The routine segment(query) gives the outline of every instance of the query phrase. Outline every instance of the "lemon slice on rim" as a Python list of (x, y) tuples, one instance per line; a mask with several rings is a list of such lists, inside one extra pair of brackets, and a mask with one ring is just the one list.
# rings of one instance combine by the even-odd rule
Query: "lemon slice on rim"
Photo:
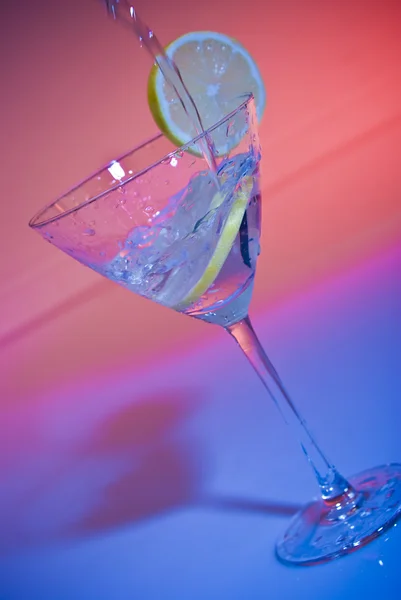
[[(252, 193), (253, 185), (253, 176), (245, 176), (237, 185), (232, 201), (231, 207), (213, 253), (202, 275), (185, 296), (173, 309), (181, 311), (195, 303), (208, 289), (214, 282), (219, 274), (230, 252), (240, 228), (242, 220)], [(218, 209), (225, 199), (223, 193), (217, 192), (214, 197), (210, 206), (210, 210)]]
[[(167, 55), (175, 62), (180, 71), (186, 86), (198, 109), (204, 129), (208, 129), (238, 107), (240, 98), (252, 92), (254, 96), (258, 121), (262, 116), (266, 101), (266, 92), (260, 72), (254, 60), (246, 49), (236, 40), (220, 33), (205, 31), (186, 33), (168, 45), (165, 50)], [(158, 66), (154, 65), (150, 73), (148, 83), (148, 101), (151, 112), (156, 123), (165, 136), (178, 146), (188, 143), (196, 134), (172, 86), (166, 82)], [(224, 153), (232, 148), (227, 148), (227, 137), (220, 128), (212, 136), (217, 152)], [(232, 139), (232, 147), (241, 140)]]

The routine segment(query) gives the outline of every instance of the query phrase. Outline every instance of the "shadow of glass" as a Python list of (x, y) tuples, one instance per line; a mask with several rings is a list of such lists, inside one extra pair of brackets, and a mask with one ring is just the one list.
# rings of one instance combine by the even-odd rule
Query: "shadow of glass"
[(185, 434), (185, 423), (194, 407), (195, 394), (171, 393), (167, 396), (147, 398), (140, 405), (135, 404), (107, 419), (78, 451), (78, 456), (83, 455), (102, 461), (112, 457), (123, 457), (123, 463), (115, 471), (119, 474), (103, 488), (102, 492), (86, 514), (69, 526), (68, 533), (73, 536), (86, 535), (129, 524), (155, 516), (192, 502), (197, 498), (201, 488), (201, 471), (199, 467), (199, 450), (193, 437)]
[(266, 515), (287, 517), (295, 515), (303, 506), (295, 504), (275, 502), (271, 502), (263, 500), (255, 500), (248, 498), (222, 497), (203, 496), (201, 500), (198, 504), (203, 507), (221, 511), (250, 512), (265, 513)]
[[(0, 500), (0, 555), (23, 552), (91, 537), (119, 528), (132, 527), (136, 524), (185, 507), (199, 507), (222, 511), (262, 512), (268, 516), (290, 516), (298, 510), (299, 506), (244, 498), (209, 496), (204, 486), (207, 469), (204, 450), (197, 440), (190, 425), (204, 399), (199, 391), (177, 389), (135, 399), (100, 418), (96, 411), (77, 431), (68, 429), (69, 441), (58, 446), (53, 435), (39, 447), (26, 443), (21, 463), (25, 465), (24, 470), (13, 469), (12, 476)], [(68, 408), (72, 423), (80, 421), (79, 402)], [(111, 408), (114, 402), (111, 398), (106, 405)]]
[[(0, 554), (22, 551), (95, 534), (150, 518), (194, 501), (201, 487), (202, 477), (199, 458), (201, 451), (194, 437), (187, 430), (187, 425), (202, 398), (198, 390), (181, 390), (177, 389), (137, 399), (105, 417), (93, 427), (93, 422), (69, 445), (63, 445), (61, 452), (53, 438), (35, 454), (35, 448), (25, 446), (26, 459), (24, 472), (14, 470), (0, 503), (2, 507), (0, 521)], [(44, 462), (50, 454), (50, 464)], [(37, 470), (31, 469), (36, 464)]]

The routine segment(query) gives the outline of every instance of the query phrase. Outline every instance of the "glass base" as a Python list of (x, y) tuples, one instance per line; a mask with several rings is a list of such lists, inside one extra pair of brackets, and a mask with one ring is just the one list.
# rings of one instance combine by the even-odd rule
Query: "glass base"
[(401, 464), (390, 464), (367, 470), (348, 480), (356, 493), (352, 503), (326, 502), (321, 499), (310, 503), (294, 517), (283, 539), (278, 542), (276, 548), (277, 557), (283, 562), (298, 565), (311, 565), (323, 563), (352, 552), (365, 545), (390, 528), (401, 515)]

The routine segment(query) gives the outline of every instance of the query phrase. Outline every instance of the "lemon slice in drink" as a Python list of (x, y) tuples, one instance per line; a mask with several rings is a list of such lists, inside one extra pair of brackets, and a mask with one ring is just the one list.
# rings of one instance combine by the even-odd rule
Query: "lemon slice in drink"
[[(246, 49), (237, 41), (224, 34), (206, 31), (186, 33), (165, 48), (166, 53), (176, 64), (181, 74), (186, 86), (198, 109), (204, 129), (209, 128), (238, 107), (240, 98), (251, 92), (254, 94), (258, 121), (262, 116), (266, 101), (266, 92), (260, 72), (254, 60)], [(190, 141), (197, 135), (172, 86), (166, 82), (158, 66), (154, 65), (150, 73), (148, 83), (148, 101), (154, 120), (160, 129), (175, 145), (180, 146)], [(212, 134), (216, 150), (219, 154), (223, 154), (239, 143), (243, 133), (239, 132), (240, 138), (231, 135), (228, 148), (226, 131), (220, 128)]]
[[(237, 185), (233, 197), (231, 207), (213, 253), (206, 267), (201, 276), (192, 288), (187, 292), (185, 296), (174, 308), (181, 311), (198, 301), (201, 297), (215, 281), (221, 270), (230, 252), (240, 228), (252, 191), (253, 185), (253, 178), (250, 176), (245, 176)], [(210, 206), (210, 210), (218, 210), (225, 199), (223, 193), (217, 192), (214, 197)]]

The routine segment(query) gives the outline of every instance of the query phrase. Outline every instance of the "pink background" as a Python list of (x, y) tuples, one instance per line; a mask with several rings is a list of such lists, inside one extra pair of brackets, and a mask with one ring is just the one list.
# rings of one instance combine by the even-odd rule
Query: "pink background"
[[(2, 48), (1, 138), (2, 150), (0, 224), (0, 271), (1, 281), (0, 364), (3, 395), (13, 401), (25, 393), (113, 363), (141, 360), (182, 341), (193, 345), (196, 336), (214, 334), (201, 325), (129, 294), (94, 274), (46, 244), (26, 227), (30, 217), (45, 203), (111, 159), (134, 146), (155, 130), (146, 102), (145, 84), (151, 61), (124, 29), (109, 21), (97, 0), (21, 1), (3, 7), (1, 44)], [(401, 50), (399, 31), (400, 6), (398, 2), (296, 1), (252, 2), (244, 11), (242, 2), (204, 2), (196, 4), (178, 0), (163, 2), (138, 0), (137, 7), (166, 43), (185, 32), (197, 29), (216, 29), (238, 38), (257, 59), (268, 90), (267, 109), (262, 123), (264, 219), (262, 245), (254, 304), (255, 311), (328, 274), (396, 242), (401, 236), (401, 172), (399, 165), (401, 142), (401, 95), (399, 58)]]

